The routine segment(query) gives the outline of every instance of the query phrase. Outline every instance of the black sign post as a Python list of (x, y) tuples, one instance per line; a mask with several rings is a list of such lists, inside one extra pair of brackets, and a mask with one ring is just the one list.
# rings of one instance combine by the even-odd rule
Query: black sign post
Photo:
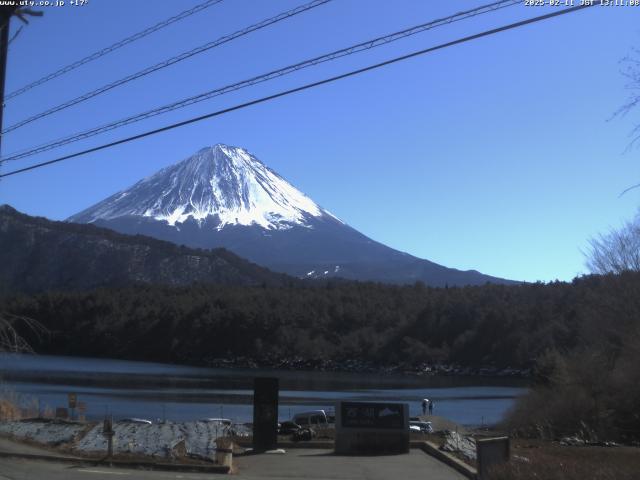
[(272, 450), (277, 448), (278, 397), (279, 389), (279, 383), (277, 378), (254, 378), (253, 426), (253, 445), (254, 451), (263, 451)]

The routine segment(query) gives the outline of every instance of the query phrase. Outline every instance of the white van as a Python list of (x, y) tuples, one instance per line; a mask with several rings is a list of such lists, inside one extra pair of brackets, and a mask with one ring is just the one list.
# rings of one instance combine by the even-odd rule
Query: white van
[(204, 418), (200, 420), (201, 422), (210, 423), (218, 423), (222, 424), (226, 426), (231, 426), (233, 422), (229, 419), (221, 418)]
[(319, 410), (312, 410), (314, 411), (302, 412), (297, 414), (293, 417), (292, 421), (297, 424), (303, 427), (314, 426), (319, 426), (326, 425), (331, 423), (335, 423), (335, 413), (331, 411)]

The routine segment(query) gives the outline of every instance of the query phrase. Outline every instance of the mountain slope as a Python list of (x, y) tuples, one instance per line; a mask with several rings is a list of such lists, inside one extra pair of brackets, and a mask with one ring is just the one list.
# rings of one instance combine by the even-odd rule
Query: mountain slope
[(245, 258), (271, 269), (304, 278), (341, 277), (351, 279), (403, 283), (422, 281), (432, 286), (482, 284), (487, 282), (510, 283), (505, 280), (485, 275), (473, 270), (463, 271), (448, 268), (398, 251), (374, 241), (347, 225), (302, 193), (244, 149), (218, 144), (213, 147), (205, 148), (183, 161), (168, 167), (122, 191), (69, 218), (70, 222), (92, 223), (129, 234), (140, 233), (176, 243), (201, 248), (224, 247)]
[(32, 292), (54, 289), (85, 289), (103, 286), (121, 286), (131, 284), (189, 285), (195, 282), (246, 285), (264, 284), (283, 285), (295, 280), (280, 274), (276, 274), (238, 257), (234, 254), (225, 250), (202, 251), (177, 246), (171, 243), (141, 236), (132, 237), (90, 225), (80, 225), (54, 221), (22, 214), (5, 204), (0, 209), (0, 293), (13, 291)]

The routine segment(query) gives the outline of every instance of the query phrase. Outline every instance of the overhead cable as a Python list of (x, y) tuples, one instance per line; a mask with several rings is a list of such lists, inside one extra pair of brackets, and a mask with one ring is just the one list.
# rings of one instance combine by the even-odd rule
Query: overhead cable
[(205, 44), (170, 58), (120, 79), (105, 85), (20, 121), (4, 129), (2, 135), (12, 131), (45, 117), (88, 100), (113, 89), (143, 77), (209, 50), (279, 22), (327, 3), (333, 0), (314, 0), (310, 2), (274, 16), (228, 35), (223, 36), (214, 41)]
[(521, 3), (520, 0), (502, 0), (496, 2), (425, 23), (325, 54), (225, 86), (221, 87), (134, 115), (78, 133), (68, 136), (25, 150), (12, 153), (0, 161), (14, 161), (69, 144), (165, 113), (182, 108), (244, 88), (268, 81), (313, 66), (384, 45), (431, 29)]
[(57, 158), (5, 173), (0, 175), (0, 179), (6, 177), (22, 173), (109, 148), (137, 140), (187, 125), (259, 104), (292, 94), (357, 75), (415, 57), (498, 33), (574, 12), (597, 5), (594, 3), (585, 3), (580, 5), (555, 11), (551, 13), (531, 18), (478, 33), (414, 52), (342, 74), (314, 82), (220, 110), (128, 137)]
[(122, 47), (138, 40), (181, 20), (223, 1), (224, 0), (206, 0), (206, 1), (180, 13), (119, 41), (107, 47), (101, 49), (95, 52), (61, 68), (6, 95), (4, 99), (5, 102), (30, 90), (51, 80), (74, 70), (79, 67), (110, 53)]

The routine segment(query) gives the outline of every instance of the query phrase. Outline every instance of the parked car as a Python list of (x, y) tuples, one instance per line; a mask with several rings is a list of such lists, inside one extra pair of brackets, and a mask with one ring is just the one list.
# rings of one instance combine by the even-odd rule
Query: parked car
[(204, 418), (200, 420), (201, 422), (212, 423), (218, 423), (222, 424), (226, 426), (230, 426), (233, 422), (229, 419), (221, 418)]
[(432, 423), (427, 421), (413, 421), (413, 420), (409, 422), (409, 427), (411, 431), (413, 431), (423, 433), (433, 433), (433, 430)]
[(142, 424), (151, 425), (152, 421), (146, 419), (138, 418), (127, 418), (120, 420), (120, 422), (125, 423), (131, 423)]
[(283, 422), (278, 424), (278, 434), (283, 435), (287, 435), (294, 434), (303, 427), (301, 427), (301, 426), (292, 421), (285, 421)]
[(302, 412), (297, 414), (293, 417), (292, 421), (297, 424), (303, 427), (307, 426), (320, 425), (326, 425), (331, 423), (335, 423), (335, 413), (331, 411), (319, 410), (312, 410), (314, 411)]
[(307, 441), (311, 440), (316, 437), (317, 434), (315, 430), (311, 428), (301, 428), (295, 432), (292, 436), (292, 440), (296, 442), (301, 441)]

